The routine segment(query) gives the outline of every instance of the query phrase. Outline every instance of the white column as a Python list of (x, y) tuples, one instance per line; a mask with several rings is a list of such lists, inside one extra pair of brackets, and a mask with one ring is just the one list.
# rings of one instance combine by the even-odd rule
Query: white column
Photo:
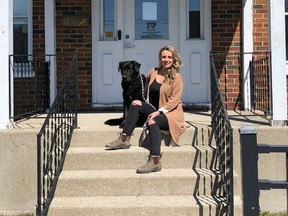
[(9, 0), (0, 0), (0, 12), (1, 16), (0, 23), (0, 96), (1, 100), (0, 113), (0, 129), (4, 129), (9, 128), (10, 124), (9, 115), (9, 61), (8, 63), (9, 54), (13, 54), (13, 1)]
[[(56, 52), (56, 39), (55, 28), (56, 30), (55, 24), (56, 26), (55, 17), (55, 0), (45, 0), (45, 55), (50, 54), (54, 55)], [(56, 96), (57, 91), (56, 84), (56, 58), (51, 56), (50, 61), (51, 65), (50, 66), (50, 104), (51, 106)], [(50, 58), (46, 58), (47, 62)]]
[(287, 99), (286, 74), (286, 70), (285, 35), (285, 15), (284, 0), (269, 0), (269, 46), (271, 53), (271, 61), (272, 83), (272, 114), (271, 125), (285, 125), (287, 121)]
[[(242, 32), (243, 36), (243, 53), (249, 53), (253, 52), (253, 1), (251, 0), (243, 0), (243, 28)], [(244, 54), (243, 57), (243, 87), (244, 85), (243, 92), (243, 100), (244, 98), (243, 105), (245, 110), (249, 110), (251, 109), (251, 105), (250, 78), (250, 70), (249, 68), (250, 62), (252, 58), (252, 54)]]

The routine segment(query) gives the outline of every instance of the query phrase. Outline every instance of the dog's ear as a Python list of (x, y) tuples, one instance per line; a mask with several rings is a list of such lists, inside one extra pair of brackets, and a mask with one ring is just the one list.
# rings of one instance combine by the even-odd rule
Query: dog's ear
[(141, 64), (135, 61), (132, 63), (134, 63), (134, 67), (137, 72), (141, 71), (140, 70), (140, 68)]
[(118, 69), (119, 72), (122, 70), (124, 62), (120, 61), (122, 62), (119, 62)]

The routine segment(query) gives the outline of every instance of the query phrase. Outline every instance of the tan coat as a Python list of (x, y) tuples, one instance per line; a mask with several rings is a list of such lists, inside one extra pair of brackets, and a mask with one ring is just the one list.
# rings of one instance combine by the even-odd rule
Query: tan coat
[[(159, 107), (159, 111), (161, 111), (167, 116), (169, 126), (169, 130), (173, 140), (177, 144), (179, 144), (179, 140), (180, 136), (186, 129), (184, 121), (184, 114), (182, 106), (181, 98), (183, 90), (183, 82), (181, 74), (177, 73), (173, 82), (169, 84), (169, 81), (164, 81), (160, 89)], [(147, 76), (148, 82), (148, 91), (147, 95), (149, 96), (149, 88), (152, 83), (156, 77), (157, 72), (154, 68), (148, 72)], [(149, 97), (148, 100), (149, 102)]]

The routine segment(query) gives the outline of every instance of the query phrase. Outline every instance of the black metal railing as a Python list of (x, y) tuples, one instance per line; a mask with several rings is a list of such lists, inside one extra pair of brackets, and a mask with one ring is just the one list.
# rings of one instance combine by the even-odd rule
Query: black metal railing
[(260, 58), (254, 55), (253, 54), (252, 59), (250, 63), (250, 67), (251, 99), (251, 103), (253, 111), (258, 110), (263, 111), (266, 116), (271, 114), (271, 84), (270, 63), (270, 54), (271, 53), (268, 52), (264, 53), (260, 53), (263, 55)]
[[(221, 81), (221, 86), (222, 94), (226, 109), (241, 110), (250, 110), (256, 115), (262, 115), (262, 111), (264, 114), (264, 118), (272, 115), (271, 95), (272, 95), (270, 67), (270, 52), (262, 51), (260, 52), (247, 52), (243, 53), (233, 52), (230, 53), (226, 52), (211, 52), (215, 63), (215, 67), (217, 71), (217, 75)], [(248, 62), (247, 68), (244, 68), (244, 62)], [(249, 82), (250, 86), (246, 86)]]
[[(10, 55), (9, 58), (9, 88), (10, 102), (9, 117), (15, 121), (31, 117), (38, 117), (42, 115), (36, 115), (46, 113), (50, 106), (50, 94), (57, 84), (59, 88), (59, 82), (52, 86), (50, 86), (52, 77), (55, 81), (60, 80), (62, 75), (68, 70), (67, 66), (69, 66), (69, 61), (71, 61), (71, 55), (64, 54), (50, 55), (40, 54), (26, 55)], [(54, 69), (55, 75), (51, 74)]]
[(214, 162), (214, 167), (212, 167), (220, 177), (219, 181), (213, 195), (217, 197), (223, 197), (226, 203), (226, 214), (229, 216), (234, 216), (234, 205), (233, 178), (233, 130), (230, 123), (225, 104), (222, 97), (223, 97), (220, 87), (220, 84), (217, 75), (213, 57), (212, 58), (212, 54), (210, 59), (211, 67), (211, 123), (217, 148), (216, 153), (216, 158)]
[(55, 56), (35, 55), (9, 55), (9, 73), (10, 87), (9, 85), (10, 104), (9, 117), (15, 121), (38, 114), (41, 114), (46, 112), (50, 105), (50, 65), (51, 59)]
[[(254, 216), (258, 216), (260, 211), (259, 200), (260, 190), (281, 189), (286, 189), (288, 196), (288, 145), (279, 145), (257, 144), (257, 132), (255, 127), (249, 126), (244, 126), (239, 129), (240, 136), (241, 156), (242, 179), (243, 197), (243, 211), (244, 215)], [(285, 158), (283, 162), (285, 165), (286, 180), (274, 180), (258, 179), (258, 160), (260, 154), (268, 154), (270, 153), (286, 153)], [(288, 210), (288, 204), (286, 201), (287, 205), (287, 212)], [(277, 169), (277, 167), (274, 168)]]
[(62, 84), (58, 91), (54, 102), (53, 103), (41, 129), (37, 136), (37, 205), (36, 212), (38, 216), (47, 214), (49, 206), (53, 198), (59, 175), (61, 172), (65, 158), (71, 139), (73, 131), (77, 126), (77, 58), (76, 54), (72, 58), (70, 68), (66, 76), (63, 75)]

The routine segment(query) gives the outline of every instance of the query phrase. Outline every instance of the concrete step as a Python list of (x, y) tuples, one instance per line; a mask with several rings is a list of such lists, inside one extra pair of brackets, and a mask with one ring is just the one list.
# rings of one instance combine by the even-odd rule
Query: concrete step
[[(180, 147), (166, 147), (163, 141), (161, 148), (162, 156), (161, 162), (162, 168), (161, 172), (146, 174), (136, 174), (136, 168), (145, 164), (148, 158), (148, 150), (138, 146), (138, 141), (142, 128), (136, 128), (132, 137), (130, 149), (120, 150), (105, 150), (105, 144), (114, 140), (118, 137), (117, 133), (121, 131), (117, 126), (106, 126), (102, 128), (82, 127), (75, 130), (72, 139), (66, 158), (62, 172), (58, 180), (54, 198), (49, 209), (48, 215), (56, 216), (75, 215), (126, 215), (178, 215), (224, 215), (220, 213), (225, 207), (222, 200), (211, 197), (219, 181), (219, 175), (210, 169), (215, 161), (215, 146), (210, 127), (201, 125), (199, 127), (192, 124), (180, 138)], [(234, 172), (234, 188), (239, 188), (239, 178)], [(235, 191), (236, 198), (239, 192)], [(241, 202), (235, 204), (241, 206)]]
[[(89, 147), (88, 146), (102, 147), (106, 144), (115, 140), (119, 137), (119, 133), (122, 130), (115, 126), (109, 126), (111, 127), (99, 128), (78, 128), (74, 130), (71, 145), (75, 147), (78, 146), (84, 147), (83, 146)], [(187, 125), (189, 126), (183, 134), (181, 135), (179, 143), (181, 145), (215, 145), (214, 140), (212, 136), (211, 127), (205, 126), (200, 126), (200, 127), (193, 125)], [(130, 141), (132, 145), (138, 146), (139, 140), (140, 135), (143, 129), (140, 127), (136, 127), (131, 137)]]
[[(107, 150), (103, 147), (70, 147), (67, 154), (64, 166), (64, 170), (75, 170), (118, 169), (135, 169), (143, 164), (147, 161), (149, 152), (145, 149), (137, 146), (131, 146), (130, 149), (120, 150)], [(163, 146), (161, 147), (162, 155), (161, 163), (163, 168), (210, 168), (213, 162), (213, 158), (214, 148), (209, 146), (191, 146), (185, 145), (180, 147), (171, 147)]]
[(127, 169), (123, 170), (117, 169), (119, 170), (85, 170), (63, 171), (58, 181), (57, 187), (56, 196), (120, 196), (159, 195), (189, 195), (193, 194), (210, 195), (215, 181), (215, 175), (209, 170), (195, 172), (191, 169), (163, 169), (159, 172), (148, 174), (136, 174), (135, 169)]
[[(144, 196), (140, 195), (138, 196), (95, 196), (83, 197), (79, 196), (71, 197), (55, 197), (53, 200), (48, 213), (49, 216), (82, 216), (86, 215), (93, 216), (104, 216), (108, 215), (123, 216), (154, 215), (165, 216), (163, 215), (175, 216), (200, 215), (198, 216), (215, 215), (223, 215), (220, 210), (225, 207), (220, 200), (217, 199), (210, 196), (203, 196), (183, 195), (177, 196), (171, 195), (165, 196), (157, 195), (159, 196), (152, 195)], [(241, 204), (240, 199), (237, 197), (234, 202), (236, 211), (234, 215), (238, 215)]]
[[(77, 170), (63, 171), (60, 176), (57, 185), (56, 192), (56, 196), (88, 196), (135, 195), (133, 196), (142, 195), (179, 195), (183, 194), (187, 195), (191, 194), (198, 195), (211, 195), (219, 181), (214, 172), (208, 169), (162, 169), (161, 172), (157, 172), (148, 174), (136, 174), (135, 169), (118, 169), (116, 170)], [(236, 173), (234, 173), (234, 188), (239, 188), (239, 179)], [(236, 189), (234, 192), (235, 195), (240, 194)]]

